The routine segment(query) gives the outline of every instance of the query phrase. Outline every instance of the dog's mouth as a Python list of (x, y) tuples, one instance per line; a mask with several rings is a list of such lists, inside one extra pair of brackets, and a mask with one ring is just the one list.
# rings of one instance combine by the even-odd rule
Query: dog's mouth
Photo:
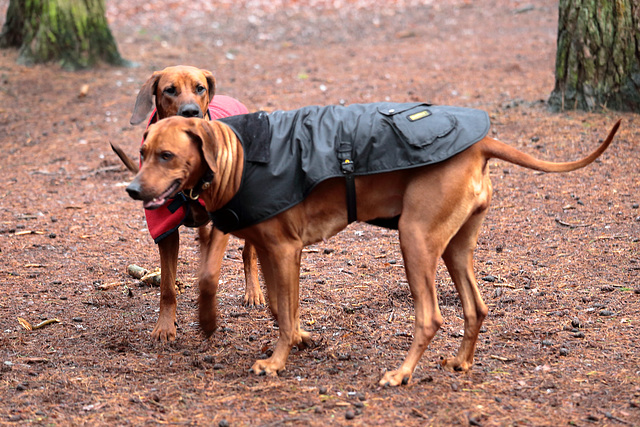
[(162, 206), (166, 203), (168, 199), (172, 197), (177, 193), (179, 188), (181, 184), (181, 180), (175, 180), (163, 193), (156, 197), (151, 200), (144, 201), (142, 206), (146, 209), (153, 210), (158, 208)]

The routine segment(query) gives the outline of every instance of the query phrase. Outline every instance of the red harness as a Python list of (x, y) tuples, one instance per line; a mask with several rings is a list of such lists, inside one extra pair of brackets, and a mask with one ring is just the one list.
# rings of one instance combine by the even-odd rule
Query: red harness
[[(181, 203), (176, 199), (170, 199), (166, 204), (159, 208), (154, 210), (145, 210), (145, 213), (148, 229), (156, 244), (157, 243), (175, 231), (184, 221), (187, 214), (187, 204)], [(235, 99), (224, 95), (216, 95), (209, 105), (209, 112), (211, 120), (227, 117), (240, 114), (247, 114), (248, 110), (242, 103)], [(156, 112), (154, 111), (147, 127), (148, 127)], [(202, 201), (199, 202), (204, 205)]]

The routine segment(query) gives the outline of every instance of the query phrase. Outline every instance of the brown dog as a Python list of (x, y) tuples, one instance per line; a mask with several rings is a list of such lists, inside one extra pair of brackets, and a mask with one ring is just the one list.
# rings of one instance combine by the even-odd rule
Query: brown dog
[[(215, 79), (211, 72), (188, 66), (174, 66), (155, 72), (143, 85), (138, 95), (130, 122), (135, 125), (143, 121), (154, 107), (154, 97), (156, 113), (151, 120), (151, 124), (171, 116), (195, 117), (199, 118), (208, 117), (209, 106), (215, 95)], [(161, 268), (160, 303), (159, 317), (156, 325), (152, 332), (152, 337), (164, 341), (176, 340), (176, 295), (175, 284), (179, 244), (179, 230), (176, 230), (158, 242)], [(265, 304), (265, 298), (259, 286), (256, 251), (250, 244), (246, 244), (243, 250), (243, 257), (246, 285), (244, 299), (245, 305)], [(198, 230), (201, 244), (205, 246), (225, 247), (228, 240), (219, 230), (211, 232), (207, 226), (200, 226)], [(184, 223), (199, 224), (208, 222), (208, 218), (200, 203), (196, 201), (190, 201), (189, 217)], [(120, 148), (112, 144), (112, 147), (128, 169), (137, 174), (139, 168)]]
[[(480, 295), (473, 271), (473, 255), (482, 221), (488, 210), (492, 192), (488, 163), (489, 158), (496, 158), (528, 168), (548, 172), (567, 172), (586, 166), (602, 154), (610, 144), (619, 126), (617, 122), (601, 145), (592, 153), (579, 161), (560, 163), (538, 160), (501, 142), (486, 136), (446, 160), (428, 165), (355, 177), (358, 221), (395, 220), (415, 309), (415, 334), (408, 355), (399, 368), (385, 373), (379, 384), (396, 386), (408, 382), (420, 358), (443, 321), (437, 301), (435, 278), (437, 259), (443, 258), (462, 302), (465, 330), (457, 356), (442, 362), (447, 369), (466, 372), (472, 365), (478, 333), (488, 310)], [(265, 278), (270, 307), (279, 324), (280, 335), (271, 358), (256, 361), (251, 369), (254, 373), (273, 375), (284, 368), (292, 346), (311, 343), (310, 334), (301, 329), (299, 318), (299, 271), (303, 247), (336, 234), (348, 225), (345, 178), (334, 177), (318, 183), (302, 201), (266, 219), (231, 232), (255, 245)], [(243, 134), (241, 144), (237, 127), (232, 128), (225, 123), (175, 117), (160, 122), (148, 128), (141, 151), (143, 162), (139, 173), (126, 190), (133, 199), (149, 201), (171, 188), (182, 190), (198, 187), (209, 171), (213, 172), (209, 188), (201, 193), (210, 214), (229, 204), (245, 186), (246, 170), (252, 141)], [(224, 250), (222, 245), (203, 246), (200, 280), (199, 313), (200, 325), (208, 337), (216, 329), (216, 297), (219, 269)], [(278, 121), (269, 117), (272, 139)], [(417, 121), (429, 113), (416, 113), (408, 116)], [(270, 187), (258, 190), (269, 194)]]

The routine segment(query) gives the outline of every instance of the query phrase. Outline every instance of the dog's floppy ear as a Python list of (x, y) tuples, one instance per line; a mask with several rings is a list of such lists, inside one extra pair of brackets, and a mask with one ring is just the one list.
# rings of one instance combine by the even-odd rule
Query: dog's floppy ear
[(209, 103), (213, 100), (215, 93), (216, 85), (216, 81), (213, 75), (210, 71), (206, 70), (202, 70), (203, 73), (207, 81), (208, 87)]
[(187, 131), (187, 133), (199, 143), (205, 160), (207, 164), (214, 174), (217, 172), (217, 147), (216, 134), (213, 123), (203, 119), (191, 119), (193, 123)]
[(158, 81), (162, 73), (156, 71), (143, 85), (138, 93), (134, 109), (130, 121), (133, 126), (141, 122), (153, 108), (153, 100), (157, 87)]

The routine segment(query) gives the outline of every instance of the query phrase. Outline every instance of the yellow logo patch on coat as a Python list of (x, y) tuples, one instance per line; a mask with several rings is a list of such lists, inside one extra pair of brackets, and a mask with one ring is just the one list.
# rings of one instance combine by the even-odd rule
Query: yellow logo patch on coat
[(427, 110), (422, 110), (422, 111), (412, 114), (408, 117), (410, 121), (416, 121), (425, 117), (429, 116), (431, 113)]

